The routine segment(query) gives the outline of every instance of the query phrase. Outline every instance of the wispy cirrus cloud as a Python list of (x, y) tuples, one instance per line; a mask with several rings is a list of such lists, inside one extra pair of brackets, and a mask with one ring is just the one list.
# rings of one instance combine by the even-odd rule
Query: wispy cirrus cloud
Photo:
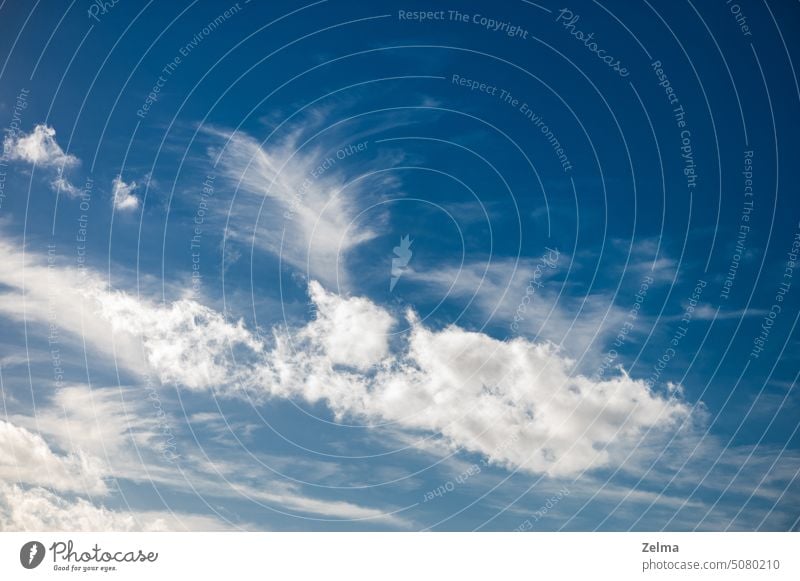
[(201, 531), (224, 530), (234, 528), (215, 518), (202, 515), (159, 511), (112, 510), (79, 497), (71, 498), (60, 495), (41, 487), (29, 488), (0, 481), (0, 531), (60, 531), (81, 532), (104, 531), (124, 532), (141, 531), (157, 532), (190, 530)]
[(396, 187), (396, 180), (386, 173), (369, 173), (362, 154), (369, 150), (364, 141), (356, 143), (356, 138), (330, 135), (324, 140), (325, 146), (305, 144), (321, 120), (311, 112), (308, 124), (289, 127), (287, 136), (262, 144), (246, 133), (205, 126), (201, 132), (212, 141), (208, 151), (229, 186), (235, 188), (236, 196), (230, 207), (225, 208), (228, 227), (227, 234), (233, 240), (275, 255), (291, 266), (330, 285), (348, 286), (347, 260), (351, 250), (377, 237), (374, 219), (369, 226), (355, 219), (361, 209)]
[(609, 337), (616, 333), (626, 315), (626, 307), (616, 304), (612, 293), (599, 290), (588, 295), (576, 295), (569, 286), (570, 257), (560, 252), (543, 250), (543, 257), (558, 256), (558, 260), (496, 258), (491, 260), (472, 260), (459, 265), (418, 265), (404, 274), (407, 279), (418, 284), (423, 291), (438, 296), (446, 296), (448, 301), (463, 308), (469, 305), (475, 315), (488, 324), (502, 325), (509, 336), (519, 334), (539, 342), (551, 342), (562, 347), (565, 352), (581, 358), (581, 369), (596, 366)]

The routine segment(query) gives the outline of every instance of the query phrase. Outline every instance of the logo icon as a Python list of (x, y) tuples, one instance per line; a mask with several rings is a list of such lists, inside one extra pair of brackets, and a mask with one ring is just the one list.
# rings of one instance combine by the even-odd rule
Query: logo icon
[(33, 569), (40, 565), (45, 556), (45, 548), (43, 544), (37, 541), (30, 541), (23, 545), (20, 551), (20, 561), (23, 567), (27, 569)]
[(414, 240), (410, 240), (410, 236), (407, 235), (401, 238), (399, 246), (394, 247), (393, 251), (396, 256), (392, 258), (390, 289), (391, 293), (408, 264), (412, 256), (411, 246)]

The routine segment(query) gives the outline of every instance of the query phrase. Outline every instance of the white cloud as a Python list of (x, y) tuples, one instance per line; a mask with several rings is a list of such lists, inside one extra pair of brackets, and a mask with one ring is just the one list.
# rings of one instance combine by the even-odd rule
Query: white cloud
[(121, 176), (116, 176), (112, 182), (113, 202), (115, 208), (120, 211), (132, 211), (139, 207), (140, 199), (133, 194), (137, 187), (137, 183), (133, 182), (127, 183), (122, 180)]
[(95, 505), (82, 498), (69, 499), (39, 487), (26, 488), (16, 485), (9, 485), (0, 481), (0, 531), (63, 531), (76, 532), (109, 531), (121, 532), (136, 531), (152, 531), (157, 532), (183, 530), (196, 530), (200, 531), (223, 530), (231, 527), (218, 520), (208, 516), (154, 511), (118, 511)]
[(581, 357), (580, 368), (590, 374), (599, 364), (609, 337), (617, 333), (626, 316), (626, 309), (615, 304), (612, 294), (598, 291), (591, 294), (575, 297), (562, 281), (570, 269), (570, 257), (561, 253), (555, 258), (555, 252), (544, 251), (539, 259), (494, 259), (490, 261), (475, 260), (461, 265), (438, 265), (434, 268), (419, 267), (405, 272), (405, 279), (422, 284), (426, 291), (448, 296), (450, 300), (462, 305), (471, 305), (485, 321), (506, 326), (508, 336), (516, 334), (554, 343), (577, 357)]
[[(99, 495), (107, 492), (104, 478), (153, 483), (175, 490), (185, 490), (187, 478), (198, 493), (214, 498), (250, 498), (290, 512), (347, 520), (365, 519), (395, 527), (408, 527), (407, 522), (383, 509), (341, 501), (310, 497), (297, 487), (287, 487), (268, 479), (259, 471), (244, 479), (241, 464), (219, 481), (225, 461), (197, 458), (191, 453), (192, 443), (180, 440), (181, 424), (177, 418), (157, 415), (143, 391), (127, 387), (124, 402), (120, 389), (69, 385), (50, 394), (37, 406), (36, 417), (12, 412), (10, 422), (0, 424), (0, 528), (63, 530), (131, 530), (145, 527), (137, 516), (109, 511), (84, 499), (69, 500), (32, 487), (48, 487), (58, 491)], [(244, 388), (252, 391), (265, 370), (263, 346), (239, 323), (227, 323), (222, 315), (194, 301), (179, 301), (166, 305), (109, 290), (97, 274), (48, 264), (46, 256), (30, 251), (24, 254), (0, 237), (0, 250), (6, 259), (0, 262), (0, 315), (27, 323), (31, 339), (38, 331), (44, 338), (55, 324), (63, 348), (81, 337), (92, 352), (103, 355), (102, 362), (114, 355), (119, 366), (139, 375), (148, 369), (161, 380), (190, 388), (238, 392)], [(193, 516), (165, 520), (168, 515), (141, 513), (167, 530), (181, 530), (188, 518), (190, 528), (210, 528), (215, 521)], [(160, 454), (166, 439), (176, 437), (180, 471)], [(46, 442), (57, 442), (57, 453)]]
[(101, 464), (94, 458), (80, 451), (64, 455), (55, 454), (42, 437), (27, 430), (0, 419), (0, 480), (50, 487), (62, 491), (70, 491), (98, 495), (108, 494), (108, 490), (103, 479), (105, 475)]
[(389, 512), (348, 502), (316, 499), (294, 494), (278, 493), (267, 490), (262, 486), (253, 486), (231, 483), (230, 490), (238, 494), (257, 501), (269, 503), (282, 509), (349, 521), (358, 521), (367, 520), (408, 529), (409, 521)]
[[(700, 304), (695, 307), (692, 313), (692, 318), (698, 320), (716, 320), (739, 319), (746, 317), (756, 317), (765, 315), (769, 312), (764, 309), (753, 308), (728, 310), (720, 309), (719, 311), (708, 304)], [(685, 315), (682, 314), (675, 317), (680, 318)], [(688, 303), (683, 305), (684, 309), (687, 307)]]
[(46, 329), (52, 324), (58, 334), (69, 333), (77, 337), (85, 337), (89, 347), (107, 355), (115, 355), (119, 363), (132, 370), (143, 364), (140, 341), (124, 336), (115, 337), (109, 321), (93, 315), (99, 306), (94, 298), (107, 291), (107, 285), (98, 274), (88, 269), (82, 272), (76, 268), (60, 266), (62, 257), (57, 252), (50, 256), (30, 250), (24, 254), (19, 247), (0, 236), (0, 253), (4, 258), (0, 262), (0, 281), (6, 288), (0, 287), (0, 314), (14, 321)]
[(79, 162), (78, 158), (70, 154), (66, 154), (55, 140), (55, 129), (43, 124), (38, 124), (31, 133), (17, 136), (9, 135), (4, 139), (4, 147), (9, 159), (22, 161), (47, 167), (66, 168), (76, 166)]
[[(322, 357), (312, 349), (297, 349), (290, 355), (284, 344), (271, 353), (270, 362), (282, 368), (280, 392), (304, 396), (308, 401), (325, 400), (337, 414), (364, 418), (368, 421), (390, 421), (409, 429), (440, 433), (452, 446), (480, 453), (491, 461), (505, 466), (554, 475), (574, 474), (589, 468), (610, 465), (647, 430), (673, 429), (690, 414), (687, 403), (655, 394), (643, 383), (625, 375), (599, 382), (571, 373), (572, 362), (552, 345), (519, 339), (506, 342), (453, 326), (440, 331), (427, 329), (410, 313), (411, 331), (406, 349), (383, 360), (374, 376), (334, 370), (324, 345), (328, 339), (311, 324), (303, 330), (313, 344), (323, 345)], [(321, 311), (342, 303), (364, 316), (365, 326), (351, 330), (354, 336), (369, 329), (367, 309), (348, 300), (328, 295), (318, 306)]]
[(356, 297), (346, 301), (326, 292), (318, 282), (312, 281), (309, 286), (311, 298), (317, 308), (317, 317), (298, 335), (320, 344), (324, 352), (333, 364), (350, 366), (365, 370), (381, 361), (388, 356), (387, 336), (394, 322), (389, 314), (366, 299)]
[(65, 153), (55, 138), (56, 133), (54, 128), (43, 124), (35, 125), (32, 133), (8, 134), (3, 141), (4, 152), (8, 159), (27, 163), (50, 169), (55, 173), (55, 177), (50, 181), (51, 188), (57, 192), (64, 192), (70, 197), (77, 197), (81, 193), (79, 188), (73, 185), (64, 175), (65, 170), (79, 165), (79, 159), (73, 155)]
[(59, 173), (55, 179), (51, 183), (51, 188), (58, 192), (64, 192), (70, 197), (77, 197), (81, 194), (81, 190), (66, 179), (64, 178), (62, 173)]
[[(438, 442), (482, 455), (497, 465), (556, 476), (571, 476), (595, 467), (621, 468), (641, 475), (664, 448), (662, 436), (672, 436), (687, 419), (689, 436), (693, 414), (679, 392), (664, 396), (625, 374), (599, 382), (575, 373), (572, 361), (550, 343), (522, 339), (503, 341), (453, 326), (438, 331), (427, 327), (409, 312), (410, 333), (400, 337), (390, 335), (400, 326), (386, 310), (363, 297), (340, 297), (313, 282), (308, 289), (317, 311), (315, 319), (295, 329), (276, 329), (270, 342), (259, 341), (241, 322), (230, 322), (221, 314), (194, 301), (156, 302), (111, 290), (90, 270), (85, 277), (66, 267), (47, 268), (46, 256), (28, 251), (25, 256), (0, 238), (0, 248), (7, 260), (0, 262), (0, 314), (28, 322), (30, 332), (48, 321), (49, 301), (55, 301), (60, 331), (84, 337), (97, 352), (110, 355), (115, 344), (120, 365), (134, 372), (147, 368), (167, 382), (222, 394), (290, 398), (326, 403), (336, 415), (369, 423), (388, 423), (414, 441), (414, 435), (439, 435)], [(76, 517), (89, 528), (111, 527), (117, 530), (148, 526), (127, 513), (112, 513), (88, 501), (55, 496), (38, 487), (51, 487), (63, 494), (91, 490), (100, 495), (104, 478), (148, 479), (181, 491), (188, 477), (199, 494), (217, 498), (246, 498), (295, 512), (337, 519), (368, 519), (394, 526), (409, 526), (390, 511), (343, 501), (306, 497), (300, 490), (272, 482), (265, 488), (262, 475), (254, 467), (244, 476), (245, 458), (227, 467), (217, 459), (200, 461), (188, 453), (180, 475), (144, 454), (137, 467), (130, 452), (131, 439), (144, 451), (153, 436), (150, 423), (119, 414), (110, 402), (111, 390), (70, 387), (53, 394), (51, 404), (37, 409), (37, 419), (10, 415), (0, 447), (0, 528), (58, 528)], [(686, 458), (677, 453), (673, 461), (651, 474), (651, 482), (667, 482)], [(104, 444), (113, 459), (125, 459), (102, 468), (92, 458), (101, 458)], [(778, 496), (783, 487), (776, 486), (759, 489), (758, 496)], [(680, 469), (683, 485), (695, 486), (694, 475)], [(710, 463), (705, 456), (703, 443), (692, 464)], [(675, 501), (658, 496), (640, 500), (662, 504)], [(752, 462), (735, 459), (724, 464), (736, 468)], [(159, 525), (172, 530), (182, 525), (166, 519)], [(25, 279), (25, 312), (20, 312), (23, 275)], [(786, 464), (788, 473), (797, 466), (794, 458)], [(720, 479), (708, 478), (703, 485), (711, 486)], [(760, 485), (747, 483), (744, 493)], [(134, 433), (118, 426), (135, 425)], [(147, 512), (155, 521), (165, 516)]]
[(354, 158), (339, 159), (334, 151), (328, 152), (317, 149), (298, 150), (299, 134), (295, 133), (280, 145), (263, 146), (248, 135), (204, 128), (204, 132), (216, 141), (210, 153), (219, 159), (217, 166), (228, 181), (238, 189), (234, 205), (224, 205), (224, 212), (231, 212), (227, 233), (232, 239), (248, 244), (255, 243), (259, 249), (278, 255), (288, 264), (330, 285), (346, 284), (347, 278), (344, 261), (349, 250), (377, 236), (369, 227), (352, 221), (362, 203), (389, 179), (378, 175), (347, 184), (345, 169), (358, 161)]
[(660, 283), (670, 283), (677, 278), (678, 262), (667, 254), (666, 246), (661, 238), (640, 238), (636, 240), (615, 239), (611, 242), (616, 251), (626, 253), (625, 260), (619, 259), (617, 264), (619, 268), (618, 276), (633, 275), (638, 278), (644, 276), (648, 276)]
[(170, 444), (174, 447), (172, 428), (173, 420), (167, 416), (158, 414), (158, 409), (154, 408), (146, 390), (135, 388), (127, 388), (123, 391), (118, 388), (80, 385), (67, 386), (48, 394), (47, 402), (38, 401), (35, 417), (19, 413), (9, 415), (10, 421), (29, 430), (34, 430), (49, 441), (57, 442), (60, 448), (71, 454), (82, 454), (92, 456), (98, 465), (102, 461), (104, 475), (113, 473), (116, 477), (137, 478), (142, 475), (142, 462), (146, 463), (151, 470), (165, 464), (163, 456), (166, 445)]
[[(192, 389), (202, 389), (226, 385), (235, 385), (241, 380), (242, 372), (231, 358), (238, 352), (243, 358), (261, 351), (262, 346), (244, 327), (242, 322), (230, 323), (219, 313), (192, 300), (181, 300), (165, 306), (137, 299), (124, 293), (116, 292), (95, 291), (92, 296), (95, 302), (95, 311), (100, 318), (110, 323), (117, 336), (141, 338), (148, 364), (157, 371), (162, 382), (169, 383), (178, 383)], [(247, 359), (240, 359), (242, 369), (246, 369)]]

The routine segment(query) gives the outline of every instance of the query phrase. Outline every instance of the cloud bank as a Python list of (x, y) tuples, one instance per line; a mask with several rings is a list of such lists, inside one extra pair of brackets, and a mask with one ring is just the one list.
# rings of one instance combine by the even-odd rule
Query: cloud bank
[[(503, 341), (453, 325), (437, 331), (422, 324), (412, 310), (405, 313), (411, 330), (404, 336), (392, 337), (391, 332), (398, 322), (390, 313), (365, 297), (343, 297), (327, 291), (320, 283), (312, 282), (308, 291), (317, 311), (314, 320), (287, 332), (275, 328), (270, 341), (262, 341), (240, 322), (230, 322), (221, 314), (191, 299), (162, 304), (109, 288), (91, 276), (75, 288), (68, 268), (37, 274), (36, 258), (29, 254), (28, 292), (35, 298), (43, 286), (57, 281), (67, 286), (57, 293), (61, 300), (82, 302), (90, 325), (83, 324), (80, 318), (65, 320), (67, 332), (96, 334), (92, 344), (109, 352), (108, 342), (143, 354), (147, 367), (164, 383), (230, 396), (247, 396), (263, 402), (274, 397), (325, 403), (338, 418), (349, 418), (369, 424), (392, 423), (394, 427), (441, 437), (453, 448), (479, 453), (498, 465), (553, 475), (571, 475), (587, 469), (611, 466), (646, 432), (668, 432), (687, 421), (691, 407), (676, 393), (659, 393), (623, 373), (600, 381), (572, 372), (573, 362), (551, 343), (518, 339)], [(47, 303), (29, 300), (28, 320), (46, 321)], [(118, 362), (140, 371), (142, 359), (124, 352)], [(12, 270), (0, 271), (0, 283), (17, 285)], [(0, 300), (0, 313), (18, 302)]]
[[(556, 477), (573, 476), (590, 469), (624, 467), (627, 452), (643, 443), (652, 446), (690, 420), (690, 406), (677, 391), (662, 394), (624, 373), (596, 381), (575, 372), (572, 361), (552, 343), (518, 338), (507, 342), (453, 325), (438, 330), (424, 325), (411, 309), (405, 313), (409, 331), (394, 335), (401, 323), (390, 312), (365, 297), (337, 295), (313, 280), (308, 291), (316, 312), (312, 320), (293, 328), (274, 328), (267, 339), (257, 336), (241, 321), (230, 321), (221, 313), (194, 300), (157, 301), (112, 288), (96, 273), (56, 265), (45, 254), (28, 251), (25, 255), (0, 239), (0, 248), (8, 255), (0, 269), (0, 315), (17, 319), (24, 317), (31, 332), (48, 329), (55, 308), (61, 333), (84, 338), (90, 350), (110, 358), (135, 375), (145, 371), (167, 384), (226, 397), (246, 397), (260, 405), (276, 398), (326, 404), (335, 417), (404, 433), (423, 442), (432, 439), (451, 449), (479, 454), (496, 466)], [(52, 412), (40, 410), (41, 433), (33, 418), (15, 416), (0, 425), (0, 526), (17, 530), (25, 528), (59, 529), (76, 518), (87, 529), (181, 528), (178, 522), (157, 514), (110, 511), (74, 494), (107, 495), (107, 477), (137, 479), (129, 438), (134, 438), (142, 449), (153, 450), (155, 425), (134, 421), (132, 430), (108, 433), (109, 427), (83, 420), (79, 409), (92, 399), (108, 418), (117, 416), (103, 393), (71, 387), (57, 391)], [(230, 479), (206, 461), (188, 459), (184, 469), (206, 494), (244, 496), (293, 510), (339, 519), (369, 519), (396, 526), (409, 526), (405, 520), (381, 510), (344, 502), (309, 498), (293, 490), (263, 490), (248, 480)], [(74, 447), (56, 452), (41, 434), (58, 441), (69, 441), (55, 408), (98, 436), (78, 438)], [(147, 477), (180, 488), (181, 481), (154, 464)], [(100, 461), (101, 451), (90, 446), (96, 439), (107, 444), (115, 464)], [(185, 515), (192, 526), (224, 526), (220, 522), (195, 515)], [(26, 312), (17, 311), (24, 287)], [(221, 475), (225, 484), (212, 482)]]

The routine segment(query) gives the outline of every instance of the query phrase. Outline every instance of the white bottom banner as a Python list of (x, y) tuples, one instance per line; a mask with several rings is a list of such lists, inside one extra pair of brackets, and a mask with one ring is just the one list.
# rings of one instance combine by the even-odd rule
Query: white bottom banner
[(0, 580), (59, 579), (159, 580), (164, 579), (328, 579), (332, 580), (435, 579), (457, 580), (518, 578), (529, 579), (653, 579), (800, 580), (800, 535), (791, 533), (329, 533), (1, 533), (0, 538)]

